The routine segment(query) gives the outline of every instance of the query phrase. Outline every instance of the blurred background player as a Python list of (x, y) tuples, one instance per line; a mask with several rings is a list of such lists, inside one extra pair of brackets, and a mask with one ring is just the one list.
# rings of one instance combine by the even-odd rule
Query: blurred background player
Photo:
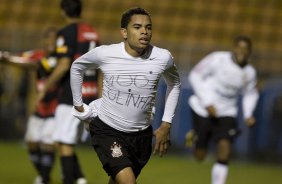
[(200, 161), (204, 159), (207, 153), (208, 143), (212, 137), (216, 143), (216, 162), (212, 169), (212, 184), (224, 184), (226, 180), (228, 172), (228, 163), (230, 159), (232, 142), (234, 138), (238, 133), (236, 118), (238, 110), (238, 106), (237, 101), (241, 93), (243, 97), (242, 102), (244, 119), (248, 127), (255, 125), (255, 120), (252, 115), (256, 105), (259, 96), (256, 87), (256, 71), (249, 63), (249, 58), (252, 48), (251, 40), (247, 37), (243, 36), (239, 36), (234, 41), (234, 50), (231, 52), (224, 51), (214, 52), (208, 55), (197, 64), (192, 70), (188, 79), (193, 89), (194, 93), (188, 101), (192, 109), (193, 119), (193, 130), (186, 134), (186, 141), (189, 146), (193, 140), (195, 144), (194, 155)]
[[(57, 99), (57, 86), (52, 86), (47, 92), (45, 96), (39, 103), (36, 107), (35, 112), (29, 117), (25, 137), (30, 158), (37, 171), (39, 175), (35, 180), (33, 184), (48, 184), (50, 180), (50, 176), (51, 170), (54, 164), (55, 150), (54, 142), (52, 138), (55, 126), (54, 114), (58, 102)], [(7, 53), (2, 56), (1, 61), (10, 64), (27, 69), (35, 70), (37, 78), (37, 84), (36, 84), (38, 91), (42, 86), (46, 79), (51, 73), (56, 65), (55, 48), (56, 34), (57, 30), (54, 28), (48, 28), (44, 34), (44, 49), (40, 49), (28, 51), (16, 56), (17, 55), (12, 56)]]
[[(44, 97), (47, 90), (54, 84), (58, 84), (59, 88), (59, 96), (58, 94), (59, 104), (55, 113), (56, 129), (54, 136), (55, 141), (58, 142), (58, 149), (60, 156), (62, 172), (63, 172), (63, 184), (73, 184), (75, 181), (80, 184), (88, 183), (81, 170), (78, 159), (75, 152), (74, 147), (77, 142), (80, 121), (71, 114), (72, 105), (73, 103), (70, 85), (70, 68), (73, 61), (78, 57), (95, 47), (99, 44), (99, 39), (95, 30), (89, 25), (81, 22), (80, 17), (82, 9), (82, 4), (80, 0), (61, 0), (60, 5), (62, 11), (67, 23), (67, 25), (58, 31), (56, 43), (56, 55), (58, 58), (58, 62), (54, 71), (45, 84), (41, 89), (38, 100)], [(85, 72), (83, 90), (83, 99), (88, 103), (98, 97), (98, 70), (94, 69), (91, 69)]]

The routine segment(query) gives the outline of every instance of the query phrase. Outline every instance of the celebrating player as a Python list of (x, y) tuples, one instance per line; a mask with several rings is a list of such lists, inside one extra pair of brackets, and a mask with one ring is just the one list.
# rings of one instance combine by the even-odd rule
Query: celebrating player
[(138, 176), (150, 157), (152, 149), (152, 140), (151, 113), (157, 91), (158, 82), (161, 76), (165, 78), (167, 85), (167, 96), (164, 114), (162, 120), (163, 121), (159, 128), (154, 132), (156, 143), (154, 149), (154, 153), (158, 153), (162, 156), (167, 150), (169, 145), (169, 135), (172, 119), (174, 115), (180, 91), (180, 80), (172, 57), (169, 51), (152, 45), (150, 43), (152, 35), (152, 24), (150, 16), (148, 12), (141, 8), (131, 8), (122, 15), (121, 22), (121, 32), (124, 42), (116, 44), (101, 46), (94, 49), (79, 58), (72, 64), (71, 71), (71, 83), (74, 107), (84, 117), (91, 116), (92, 109), (83, 103), (81, 91), (84, 70), (91, 67), (100, 68), (104, 75), (102, 97), (98, 115), (90, 124), (90, 130), (93, 146), (105, 170), (110, 177), (109, 183), (128, 184), (135, 184)]

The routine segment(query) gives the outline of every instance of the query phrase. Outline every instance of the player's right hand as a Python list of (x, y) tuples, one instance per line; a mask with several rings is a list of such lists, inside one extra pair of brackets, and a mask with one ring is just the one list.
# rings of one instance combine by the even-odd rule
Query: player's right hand
[(79, 112), (84, 112), (85, 111), (83, 105), (79, 106), (74, 106), (75, 110), (77, 110)]
[(206, 108), (210, 117), (215, 118), (217, 116), (216, 109), (213, 105), (211, 105), (207, 107)]
[(247, 118), (245, 121), (245, 122), (248, 127), (253, 127), (255, 125), (256, 121), (257, 120), (253, 117), (249, 117), (251, 118)]

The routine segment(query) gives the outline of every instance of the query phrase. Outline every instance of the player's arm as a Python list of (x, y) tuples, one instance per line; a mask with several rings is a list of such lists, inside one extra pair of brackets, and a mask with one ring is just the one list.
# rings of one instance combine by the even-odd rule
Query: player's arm
[(72, 47), (73, 47), (71, 41), (69, 40), (73, 40), (67, 32), (60, 32), (57, 34), (55, 54), (57, 58), (57, 62), (56, 66), (51, 74), (46, 81), (43, 87), (39, 91), (37, 102), (38, 100), (38, 102), (43, 99), (46, 93), (50, 87), (54, 85), (62, 79), (65, 74), (69, 71), (71, 64), (72, 60), (72, 56), (74, 55)]
[(57, 65), (54, 70), (51, 74), (46, 81), (44, 86), (39, 92), (38, 97), (38, 101), (42, 100), (44, 97), (46, 93), (50, 87), (55, 85), (57, 82), (61, 80), (63, 76), (67, 73), (70, 67), (71, 63), (71, 59), (68, 57), (63, 57), (59, 59), (58, 60)]
[(156, 140), (156, 141), (153, 154), (154, 153), (155, 155), (158, 151), (160, 156), (161, 156), (166, 153), (168, 148), (170, 144), (170, 130), (173, 117), (174, 117), (177, 104), (180, 92), (180, 87), (181, 85), (179, 75), (177, 71), (177, 69), (173, 62), (172, 58), (170, 58), (170, 65), (166, 71), (164, 72), (162, 76), (163, 76), (167, 85), (166, 98), (166, 100), (164, 112), (162, 119), (162, 123), (161, 125), (154, 133)]
[(0, 61), (1, 59), (1, 62), (8, 64), (10, 64), (14, 66), (23, 68), (32, 69), (38, 69), (38, 63), (34, 62), (31, 62), (29, 58), (20, 56), (15, 56), (8, 54), (1, 56)]
[(259, 96), (259, 93), (257, 89), (257, 85), (256, 76), (255, 72), (253, 72), (248, 80), (245, 88), (243, 91), (243, 101), (242, 101), (244, 117), (246, 124), (250, 127), (254, 125), (256, 121), (254, 117), (253, 118), (253, 113), (256, 107)]
[(218, 64), (215, 53), (212, 53), (203, 58), (197, 65), (195, 65), (191, 71), (189, 77), (188, 75), (188, 80), (195, 94), (206, 108), (210, 116), (214, 117), (215, 115), (216, 117), (216, 110), (213, 105), (213, 92), (210, 90), (211, 88), (210, 84), (207, 79), (210, 77), (212, 77), (217, 67), (221, 67)]
[(84, 112), (84, 110), (82, 98), (82, 86), (84, 71), (88, 68), (95, 68), (97, 69), (100, 64), (100, 58), (98, 57), (99, 53), (99, 49), (95, 48), (75, 60), (72, 64), (70, 72), (70, 77), (71, 83), (70, 81), (72, 92), (74, 108), (78, 111), (80, 112)]

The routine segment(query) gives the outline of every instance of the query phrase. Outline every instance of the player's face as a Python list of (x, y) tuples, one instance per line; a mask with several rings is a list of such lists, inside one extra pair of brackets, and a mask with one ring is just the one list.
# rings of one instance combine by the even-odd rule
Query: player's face
[(234, 50), (234, 55), (238, 64), (245, 64), (245, 61), (246, 63), (250, 55), (251, 51), (251, 50), (247, 42), (243, 41), (239, 41), (235, 47)]
[(121, 29), (121, 33), (123, 37), (125, 40), (125, 45), (126, 49), (129, 53), (137, 56), (143, 53), (144, 49), (146, 49), (149, 45), (151, 40), (152, 34), (152, 23), (150, 17), (146, 15), (133, 15), (126, 29)]

